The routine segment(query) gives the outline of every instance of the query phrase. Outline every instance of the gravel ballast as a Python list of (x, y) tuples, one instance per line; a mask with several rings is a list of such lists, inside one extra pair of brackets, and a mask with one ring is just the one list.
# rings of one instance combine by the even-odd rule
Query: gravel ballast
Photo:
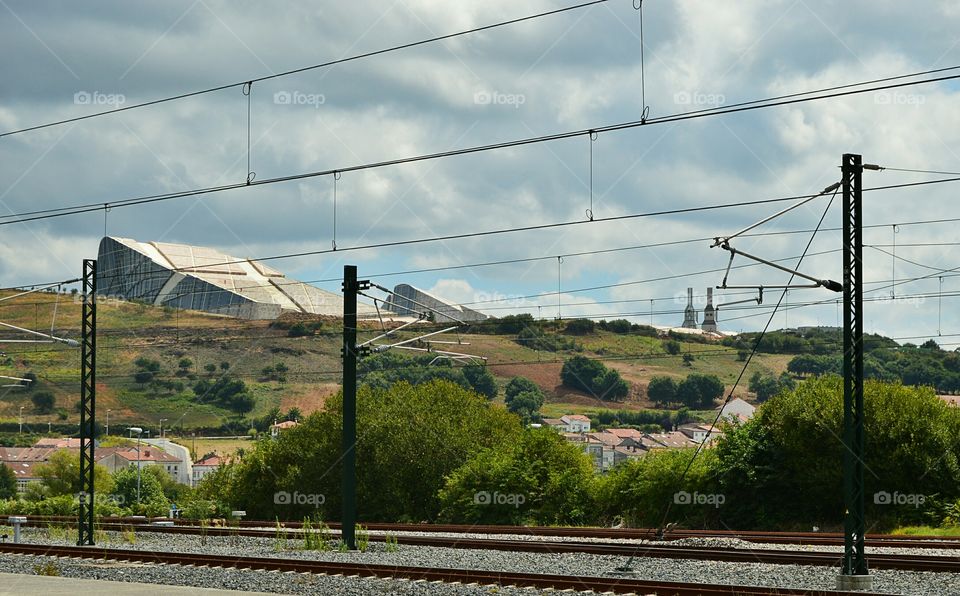
[[(626, 562), (623, 557), (577, 553), (550, 554), (400, 545), (395, 552), (388, 552), (385, 544), (373, 541), (366, 552), (310, 551), (301, 550), (302, 541), (290, 539), (285, 542), (264, 538), (138, 533), (134, 535), (108, 532), (98, 545), (108, 548), (235, 556), (267, 557), (389, 565), (473, 569), (566, 575), (597, 576), (616, 574), (614, 570)], [(23, 559), (53, 560), (63, 576), (296, 594), (315, 593), (346, 594), (392, 593), (399, 594), (490, 594), (490, 587), (374, 579), (346, 578), (242, 570), (193, 568), (174, 566), (106, 563), (102, 562), (2, 555), (0, 559), (0, 572), (33, 573), (35, 564)], [(731, 584), (833, 590), (838, 569), (815, 566), (640, 558), (633, 561), (634, 578), (642, 580)], [(874, 571), (874, 591), (888, 594), (960, 596), (960, 578), (957, 574), (890, 570)], [(68, 541), (43, 529), (24, 529), (24, 543), (68, 545)], [(675, 545), (755, 547), (750, 543), (726, 539), (688, 539)], [(923, 555), (957, 557), (957, 551), (918, 549)], [(533, 589), (511, 590), (500, 588), (498, 594), (532, 594)]]

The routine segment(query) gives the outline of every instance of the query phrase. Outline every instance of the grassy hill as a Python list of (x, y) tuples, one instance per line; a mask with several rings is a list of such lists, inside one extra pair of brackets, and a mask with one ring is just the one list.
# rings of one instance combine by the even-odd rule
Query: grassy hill
[[(153, 429), (163, 418), (165, 427), (189, 436), (191, 429), (217, 427), (238, 417), (230, 410), (211, 403), (199, 403), (191, 388), (200, 379), (214, 380), (225, 373), (244, 381), (256, 403), (247, 418), (257, 418), (276, 408), (286, 411), (295, 407), (305, 414), (323, 408), (324, 400), (338, 390), (340, 379), (340, 323), (336, 319), (284, 317), (280, 322), (252, 321), (116, 301), (102, 301), (98, 308), (97, 420), (104, 424), (109, 409), (111, 430), (134, 424)], [(458, 337), (464, 345), (442, 347), (486, 357), (489, 369), (502, 386), (514, 376), (527, 376), (547, 393), (546, 416), (610, 409), (642, 410), (655, 407), (646, 398), (645, 385), (654, 374), (682, 377), (692, 372), (716, 374), (729, 387), (742, 367), (736, 349), (716, 343), (680, 341), (680, 354), (666, 354), (661, 339), (642, 334), (598, 331), (563, 339), (576, 347), (558, 352), (537, 351), (515, 341), (517, 335), (463, 334)], [(47, 423), (75, 425), (80, 419), (75, 405), (79, 399), (79, 350), (60, 344), (5, 344), (0, 341), (0, 375), (20, 376), (33, 371), (39, 381), (31, 392), (9, 387), (0, 390), (0, 422), (16, 422), (21, 406), (27, 427), (34, 432), (46, 431)], [(0, 321), (35, 329), (54, 329), (55, 335), (79, 338), (80, 304), (73, 296), (42, 293), (0, 302)], [(574, 353), (604, 360), (607, 366), (617, 369), (631, 385), (630, 395), (622, 402), (604, 402), (560, 384), (562, 361)], [(758, 354), (750, 368), (778, 374), (785, 370), (790, 355)], [(154, 378), (171, 386), (166, 389), (134, 380), (141, 357), (161, 364)], [(52, 391), (57, 402), (53, 413), (37, 413), (29, 398), (36, 391)], [(365, 323), (360, 336), (368, 338), (379, 332), (379, 323)], [(280, 363), (288, 370), (279, 378), (263, 371)], [(682, 359), (685, 352), (696, 356), (688, 366)], [(411, 332), (398, 332), (399, 340), (414, 337)], [(182, 359), (190, 359), (190, 367), (180, 368)], [(3, 338), (24, 337), (4, 331)], [(562, 330), (548, 328), (547, 333), (562, 334)], [(747, 398), (745, 385), (736, 392)], [(457, 335), (451, 334), (444, 341), (457, 341)], [(291, 337), (306, 331), (307, 336)]]

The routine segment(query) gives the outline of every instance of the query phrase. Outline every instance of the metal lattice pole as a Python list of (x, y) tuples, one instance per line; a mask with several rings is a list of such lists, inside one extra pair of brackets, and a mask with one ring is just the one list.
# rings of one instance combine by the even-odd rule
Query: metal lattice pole
[(843, 331), (844, 347), (843, 366), (844, 388), (844, 410), (843, 431), (844, 457), (843, 461), (845, 514), (844, 521), (845, 545), (842, 574), (849, 576), (861, 576), (869, 574), (864, 549), (865, 522), (864, 503), (864, 408), (863, 385), (863, 327), (862, 294), (863, 275), (862, 258), (862, 159), (860, 155), (844, 154), (842, 160), (843, 215), (843, 257), (844, 261), (843, 282), (844, 310)]
[(78, 545), (94, 545), (94, 515), (95, 419), (96, 365), (96, 279), (97, 261), (88, 259), (83, 261), (81, 365), (80, 450), (80, 468), (81, 490), (79, 496)]
[(355, 526), (356, 522), (356, 457), (357, 361), (360, 350), (357, 345), (357, 293), (370, 287), (370, 281), (357, 281), (357, 267), (353, 265), (345, 265), (343, 287), (343, 345), (342, 349), (343, 367), (343, 394), (342, 459), (343, 470), (342, 481), (342, 539), (347, 548), (356, 550)]

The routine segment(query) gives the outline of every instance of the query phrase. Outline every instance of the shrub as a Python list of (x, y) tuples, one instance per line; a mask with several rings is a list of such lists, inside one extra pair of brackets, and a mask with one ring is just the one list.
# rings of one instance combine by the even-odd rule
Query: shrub
[(677, 401), (677, 396), (678, 384), (672, 377), (662, 376), (655, 376), (650, 379), (647, 389), (648, 398), (655, 403), (662, 405), (673, 403)]
[(34, 393), (31, 397), (31, 401), (36, 411), (43, 414), (48, 414), (53, 412), (56, 400), (53, 394), (48, 391), (40, 391)]
[(680, 353), (681, 349), (681, 345), (678, 341), (674, 340), (667, 340), (663, 342), (663, 348), (666, 353), (672, 355), (676, 355)]

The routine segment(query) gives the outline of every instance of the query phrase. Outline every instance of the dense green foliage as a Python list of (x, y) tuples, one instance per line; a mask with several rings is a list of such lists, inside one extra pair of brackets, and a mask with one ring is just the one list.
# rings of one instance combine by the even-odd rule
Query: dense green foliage
[(667, 405), (677, 402), (677, 394), (678, 384), (674, 378), (666, 376), (655, 376), (650, 379), (647, 389), (647, 395), (650, 400), (659, 405)]
[(358, 372), (362, 383), (372, 387), (386, 389), (398, 382), (403, 381), (412, 385), (420, 385), (435, 380), (445, 380), (456, 384), (466, 389), (471, 389), (490, 399), (495, 398), (498, 392), (497, 384), (493, 376), (484, 365), (470, 365), (462, 367), (454, 367), (452, 362), (447, 359), (437, 360), (435, 355), (430, 354), (406, 356), (392, 350), (361, 359), (358, 364)]
[(55, 406), (55, 396), (50, 391), (36, 391), (31, 396), (31, 401), (36, 411), (42, 414), (48, 414), (52, 412)]
[[(151, 469), (156, 466), (141, 466), (140, 475), (140, 491), (138, 500), (137, 485), (137, 467), (130, 467), (119, 470), (113, 475), (114, 485), (112, 493), (120, 504), (135, 511), (158, 515), (164, 514), (168, 508), (168, 502), (164, 495), (163, 488), (158, 477)], [(156, 468), (162, 474), (166, 474), (162, 469)]]
[(17, 492), (17, 480), (13, 469), (4, 464), (0, 464), (0, 500), (13, 498)]
[[(445, 479), (479, 450), (513, 441), (521, 430), (517, 418), (499, 407), (491, 406), (485, 398), (448, 381), (435, 380), (414, 386), (402, 381), (383, 388), (363, 384), (358, 392), (357, 459), (359, 517), (364, 520), (418, 521), (434, 519), (441, 508), (437, 494)], [(211, 474), (196, 492), (198, 498), (227, 503), (259, 519), (301, 519), (320, 510), (334, 516), (340, 511), (340, 452), (342, 409), (342, 395), (329, 397), (326, 410), (307, 417), (299, 426), (280, 435), (276, 440), (263, 440), (240, 461)], [(278, 493), (291, 497), (289, 501), (275, 497)], [(308, 495), (298, 502), (295, 495)]]
[(752, 375), (749, 381), (749, 391), (754, 393), (758, 402), (764, 402), (784, 391), (790, 391), (794, 389), (796, 385), (795, 381), (792, 377), (785, 373), (777, 377), (767, 374), (762, 373), (758, 371)]
[(244, 414), (252, 410), (255, 403), (254, 398), (249, 394), (245, 383), (240, 379), (225, 375), (211, 381), (202, 378), (194, 384), (193, 389), (197, 401), (204, 403), (212, 403), (232, 410), (240, 414)]
[(629, 394), (629, 387), (616, 370), (609, 369), (601, 362), (581, 356), (575, 356), (565, 361), (561, 371), (561, 380), (564, 385), (587, 392), (599, 399), (609, 401), (621, 400)]
[(518, 415), (525, 424), (539, 419), (539, 410), (543, 405), (545, 397), (541, 389), (532, 381), (524, 377), (515, 377), (505, 386), (505, 404), (508, 410)]
[(557, 433), (549, 429), (530, 429), (522, 433), (516, 440), (476, 453), (462, 466), (451, 474), (439, 494), (441, 507), (440, 519), (458, 523), (497, 524), (555, 524), (572, 525), (588, 523), (594, 519), (592, 487), (594, 479), (591, 460), (581, 449), (567, 442)]
[(680, 353), (681, 349), (681, 345), (679, 341), (672, 339), (668, 340), (665, 340), (662, 344), (665, 353), (672, 355), (676, 355)]
[[(729, 429), (715, 450), (719, 458), (718, 481), (727, 498), (724, 522), (741, 527), (773, 527), (836, 524), (842, 519), (842, 380), (831, 376), (807, 381), (792, 392), (783, 393), (767, 402), (747, 424)], [(925, 501), (956, 500), (960, 493), (956, 479), (960, 473), (960, 410), (948, 407), (929, 390), (868, 381), (865, 388), (866, 488), (869, 519), (910, 520), (923, 516), (924, 508), (875, 503), (872, 495), (880, 493), (922, 495)]]
[[(954, 393), (960, 391), (960, 353), (943, 351), (934, 341), (930, 340), (919, 347), (908, 345), (894, 349), (883, 347), (873, 349), (864, 358), (864, 378), (888, 381), (899, 381), (906, 385), (924, 385), (933, 387), (943, 393)], [(788, 363), (788, 371), (799, 376), (834, 374), (842, 374), (842, 355), (811, 355), (803, 354), (795, 357)]]
[(571, 319), (566, 322), (564, 330), (565, 333), (573, 335), (586, 335), (594, 332), (596, 328), (596, 324), (593, 320), (587, 319)]
[(682, 404), (692, 409), (709, 409), (715, 407), (715, 401), (723, 395), (724, 386), (721, 380), (714, 375), (709, 375), (694, 373), (687, 376), (677, 387), (677, 400)]
[(653, 337), (658, 337), (659, 334), (656, 328), (650, 326), (638, 324), (633, 324), (624, 319), (609, 320), (611, 321), (602, 320), (597, 323), (597, 328), (619, 334), (632, 334), (640, 336)]

